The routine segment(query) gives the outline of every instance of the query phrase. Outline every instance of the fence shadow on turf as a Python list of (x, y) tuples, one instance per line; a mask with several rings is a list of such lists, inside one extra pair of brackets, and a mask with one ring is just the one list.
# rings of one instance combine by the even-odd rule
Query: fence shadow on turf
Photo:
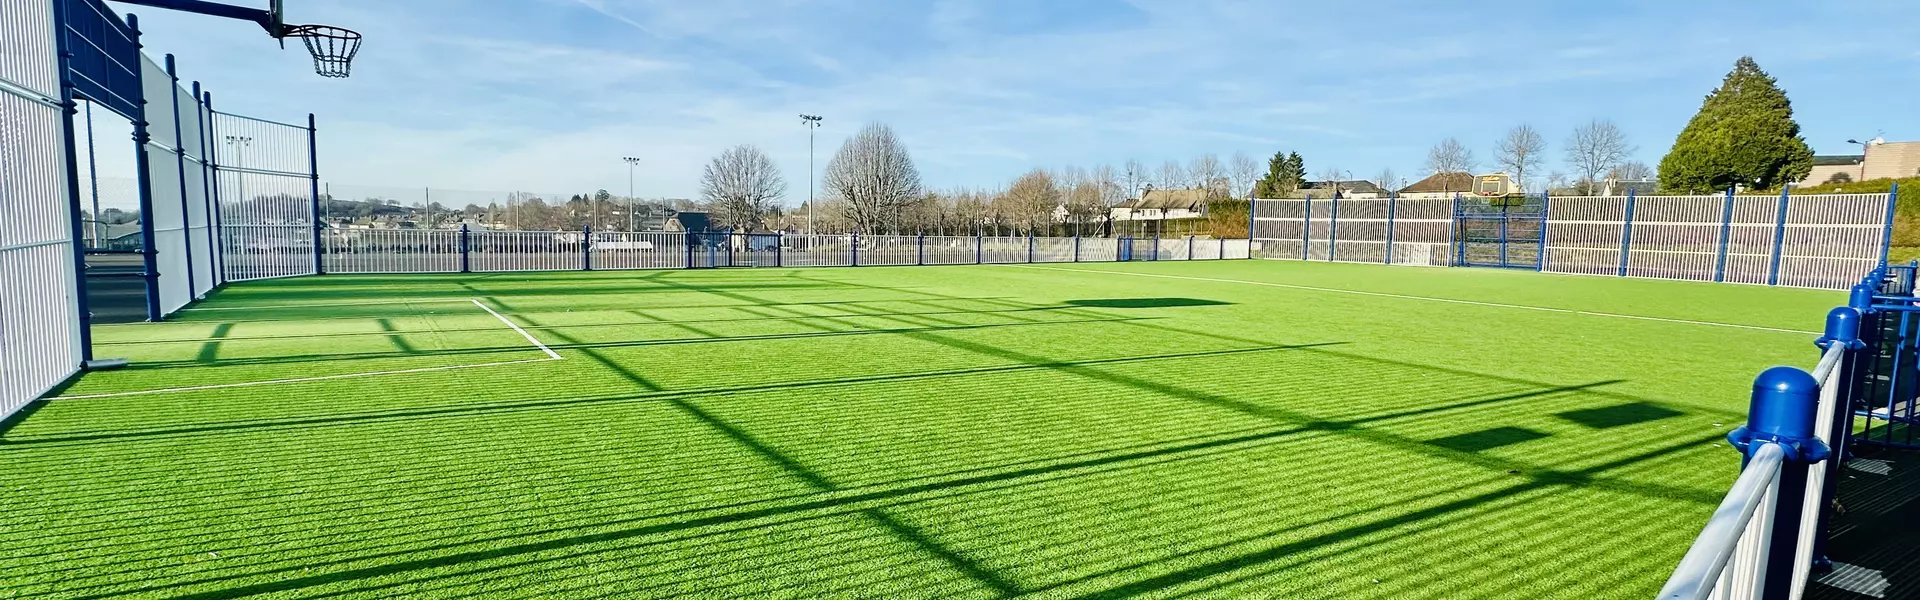
[[(1210, 353), (1164, 353), (1162, 365), (1138, 354), (1105, 361), (1061, 359), (1040, 349), (997, 345), (991, 329), (957, 329), (956, 315), (869, 311), (865, 315), (789, 315), (795, 328), (873, 328), (865, 319), (896, 319), (906, 326), (888, 335), (999, 362), (999, 366), (886, 379), (830, 378), (761, 389), (679, 390), (425, 412), (399, 411), (334, 420), (239, 423), (231, 430), (181, 431), (89, 440), (9, 439), (0, 451), (22, 468), (53, 469), (79, 451), (126, 472), (125, 486), (156, 480), (214, 487), (302, 452), (313, 468), (338, 463), (306, 480), (340, 493), (335, 510), (382, 518), (338, 523), (324, 510), (299, 510), (258, 531), (225, 534), (278, 552), (255, 562), (180, 564), (192, 549), (152, 550), (148, 519), (173, 525), (182, 542), (207, 536), (176, 503), (155, 498), (94, 546), (124, 551), (113, 577), (75, 572), (70, 596), (105, 597), (137, 590), (117, 586), (134, 572), (153, 578), (148, 593), (207, 598), (296, 590), (308, 593), (478, 593), (489, 580), (522, 576), (552, 592), (641, 591), (649, 595), (736, 595), (777, 592), (830, 596), (834, 578), (864, 572), (866, 585), (994, 597), (1043, 592), (1064, 597), (1107, 597), (1288, 585), (1272, 571), (1321, 564), (1370, 564), (1366, 572), (1403, 586), (1444, 568), (1491, 580), (1539, 573), (1540, 567), (1484, 559), (1423, 566), (1417, 556), (1497, 556), (1461, 550), (1499, 542), (1568, 549), (1544, 567), (1560, 567), (1605, 545), (1548, 526), (1514, 534), (1485, 526), (1516, 514), (1561, 517), (1565, 494), (1582, 494), (1589, 515), (1620, 513), (1615, 538), (1656, 539), (1670, 528), (1645, 509), (1690, 489), (1616, 477), (1615, 470), (1703, 447), (1712, 437), (1655, 445), (1645, 427), (1668, 418), (1597, 389), (1612, 382), (1551, 386), (1336, 355), (1326, 348), (1255, 345)], [(1375, 389), (1340, 418), (1312, 410), (1310, 400), (1227, 393), (1208, 375), (1277, 365), (1248, 384), (1301, 386), (1316, 381), (1330, 360), (1386, 375), (1424, 374), (1459, 395), (1409, 408), (1370, 401), (1397, 393)], [(1575, 430), (1606, 430), (1602, 442), (1578, 448), (1604, 461), (1571, 469), (1486, 455), (1528, 440), (1465, 450), (1434, 445), (1448, 421), (1525, 408), (1549, 441)], [(1020, 461), (984, 461), (993, 451), (953, 445), (925, 446), (927, 426), (988, 429), (994, 423), (962, 398), (892, 396), (890, 386), (926, 385), (938, 376), (988, 389), (1062, 391), (1024, 410), (1040, 414), (985, 445), (1049, 449)], [(477, 499), (472, 479), (427, 477), (526, 449), (528, 462), (494, 463), (525, 483), (524, 497)], [(563, 346), (622, 374), (638, 389), (659, 388), (625, 346), (576, 342)], [(278, 505), (235, 489), (230, 496), (201, 491), (235, 518)], [(784, 400), (808, 386), (836, 386), (835, 403), (803, 412)], [(739, 502), (672, 495), (730, 485), (774, 490)], [(1354, 474), (1386, 465), (1404, 469), (1385, 490), (1355, 490)], [(839, 430), (878, 440), (853, 454), (822, 454)], [(58, 511), (110, 490), (103, 481), (39, 507)], [(1167, 324), (1089, 315), (1074, 324), (1126, 329)], [(530, 496), (580, 494), (581, 502), (519, 505)], [(548, 465), (568, 465), (579, 479), (538, 479)], [(1088, 388), (1130, 390), (1120, 397), (1080, 397), (1065, 392)], [(1273, 365), (1248, 360), (1283, 349), (1302, 358)], [(930, 475), (902, 466), (915, 457), (945, 469)], [(1636, 574), (1630, 564), (1596, 580), (1615, 584)], [(742, 311), (766, 319), (782, 311), (754, 303)], [(203, 467), (183, 478), (165, 460)], [(622, 444), (578, 433), (607, 428)], [(839, 401), (851, 391), (877, 387), (871, 396)], [(1349, 595), (1395, 596), (1363, 586)], [(294, 447), (275, 446), (274, 439), (308, 440)], [(603, 469), (629, 477), (592, 479)], [(1334, 507), (1313, 492), (1346, 499)], [(867, 556), (849, 547), (891, 549)], [(1065, 418), (1079, 427), (1042, 427)], [(677, 447), (697, 454), (659, 454)]]

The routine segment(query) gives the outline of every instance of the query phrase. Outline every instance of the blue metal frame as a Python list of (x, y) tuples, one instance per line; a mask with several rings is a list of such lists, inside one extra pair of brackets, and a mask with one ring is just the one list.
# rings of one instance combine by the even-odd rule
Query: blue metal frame
[(1328, 242), (1329, 252), (1328, 262), (1337, 261), (1338, 218), (1338, 214), (1340, 195), (1336, 185), (1336, 189), (1331, 201), (1329, 224), (1330, 228), (1330, 233)]
[(1395, 242), (1395, 224), (1397, 205), (1397, 192), (1390, 191), (1388, 198), (1388, 210), (1387, 215), (1385, 253), (1382, 264), (1392, 264), (1393, 251)]
[(1730, 239), (1730, 230), (1732, 215), (1735, 208), (1735, 191), (1732, 187), (1725, 191), (1715, 263), (1714, 276), (1713, 282), (1724, 282)]
[[(79, 181), (77, 169), (69, 168), (65, 170), (68, 189), (74, 291), (78, 320), (78, 342), (81, 352), (82, 365), (94, 358), (91, 340), (91, 317), (86, 276), (86, 250), (83, 209), (80, 203)], [(80, 96), (73, 74), (73, 52), (68, 51), (69, 37), (67, 0), (58, 0), (63, 3), (56, 6), (53, 16), (58, 48), (57, 57), (60, 91), (59, 105), (63, 116), (61, 123), (65, 157), (68, 165), (77, 164), (78, 157), (76, 133), (72, 118), (79, 113), (76, 97)]]
[(1632, 239), (1632, 233), (1636, 204), (1636, 197), (1634, 189), (1628, 189), (1624, 213), (1623, 227), (1618, 265), (1618, 276), (1623, 277), (1628, 276)]
[(258, 24), (271, 35), (279, 37), (283, 34), (276, 26), (276, 18), (272, 11), (197, 0), (115, 0), (126, 3), (247, 21)]
[[(1453, 202), (1455, 210), (1449, 225), (1452, 233), (1455, 266), (1511, 268), (1543, 270), (1545, 265), (1547, 215), (1548, 205), (1544, 196), (1537, 205), (1532, 202), (1533, 196), (1526, 196), (1518, 206), (1506, 197), (1496, 201), (1456, 197)], [(1515, 239), (1516, 232), (1512, 227), (1514, 220), (1522, 220), (1520, 234), (1533, 231), (1539, 237)], [(1535, 253), (1533, 260), (1515, 259), (1511, 250), (1525, 250), (1527, 245)], [(1494, 257), (1477, 261), (1475, 249), (1493, 252)]]
[(1728, 441), (1743, 453), (1743, 465), (1754, 457), (1763, 446), (1774, 445), (1785, 451), (1786, 461), (1781, 467), (1774, 503), (1770, 548), (1779, 550), (1769, 552), (1763, 598), (1787, 598), (1792, 581), (1808, 476), (1814, 465), (1827, 459), (1831, 452), (1815, 435), (1815, 421), (1818, 408), (1819, 384), (1810, 374), (1797, 368), (1781, 366), (1762, 372), (1755, 380), (1751, 396), (1748, 424), (1727, 434)]
[(181, 118), (178, 89), (179, 85), (175, 56), (168, 53), (165, 57), (165, 68), (170, 80), (169, 93), (173, 116), (176, 164), (179, 175), (179, 185), (182, 226), (182, 233), (186, 278), (190, 298), (198, 297), (193, 266), (193, 255), (191, 247), (190, 206), (188, 199), (185, 158), (185, 142), (181, 125)]
[(1303, 210), (1302, 235), (1302, 249), (1301, 260), (1305, 261), (1310, 259), (1311, 231), (1311, 195), (1309, 192), (1304, 199)]
[(1782, 261), (1785, 228), (1789, 207), (1789, 188), (1783, 186), (1777, 207), (1772, 249), (1771, 250), (1767, 285), (1777, 285)]
[(314, 114), (309, 113), (307, 121), (310, 177), (310, 221), (312, 225), (312, 238), (314, 257), (313, 266), (315, 274), (325, 274), (322, 257), (321, 237), (325, 224), (321, 221), (320, 196), (320, 187), (317, 162), (317, 122)]
[(592, 255), (593, 237), (591, 225), (583, 225), (582, 231), (583, 235), (581, 243), (582, 263), (582, 270), (587, 271), (592, 271), (592, 263), (591, 259)]
[(850, 234), (851, 260), (851, 266), (855, 267), (860, 266), (859, 261), (859, 248), (858, 246), (859, 240), (857, 232)]
[(471, 273), (470, 254), (471, 250), (470, 229), (466, 223), (462, 223), (459, 230), (457, 246), (460, 254), (460, 273)]
[(207, 111), (206, 129), (208, 146), (205, 155), (211, 180), (208, 186), (211, 209), (209, 216), (210, 235), (217, 241), (210, 251), (216, 279), (221, 285), (227, 282), (224, 268), (225, 248), (224, 223), (223, 212), (219, 196), (218, 173), (220, 168), (212, 141), (218, 138), (216, 119), (210, 118), (214, 112), (211, 91), (204, 91), (201, 96)]

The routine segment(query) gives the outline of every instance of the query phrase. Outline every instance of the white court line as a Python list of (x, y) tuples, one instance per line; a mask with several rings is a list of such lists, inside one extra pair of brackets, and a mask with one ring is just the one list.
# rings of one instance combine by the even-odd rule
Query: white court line
[(444, 371), (554, 361), (563, 358), (510, 320), (481, 303), (478, 299), (472, 299), (473, 303), (498, 319), (544, 352), (549, 358), (421, 368), (284, 379), (250, 382), (193, 386), (124, 392), (56, 397), (49, 400), (70, 400), (117, 397), (209, 390), (309, 382), (389, 375)]
[(488, 307), (478, 299), (473, 299), (472, 303), (479, 307), (500, 320), (548, 355), (553, 360), (560, 360), (562, 357), (531, 335), (526, 331), (505, 317)]
[(1299, 285), (1216, 278), (1122, 272), (1093, 269), (1075, 269), (1019, 265), (1004, 265), (1010, 267), (1084, 273), (1092, 273), (1241, 284), (1390, 298), (1529, 310), (1559, 313), (1709, 326), (1822, 336), (1820, 332), (1692, 320), (1675, 319), (1520, 305), (1395, 294)]
[(344, 306), (389, 305), (397, 304), (456, 303), (461, 299), (418, 299), (416, 300), (391, 300), (356, 302), (291, 304), (221, 307), (195, 307), (182, 309), (182, 311), (224, 311), (247, 310), (266, 310), (284, 308), (320, 308)]

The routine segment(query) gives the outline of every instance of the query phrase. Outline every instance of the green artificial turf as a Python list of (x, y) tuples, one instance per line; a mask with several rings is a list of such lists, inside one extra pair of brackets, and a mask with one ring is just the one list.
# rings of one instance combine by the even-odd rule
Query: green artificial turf
[[(89, 375), (0, 431), (0, 596), (111, 597), (927, 597), (1649, 598), (1654, 594), (1727, 488), (1739, 463), (1721, 436), (1742, 421), (1751, 376), (1772, 364), (1812, 365), (1814, 334), (1837, 292), (1513, 272), (1257, 261), (1175, 263), (316, 277), (233, 285), (167, 323), (97, 327), (98, 355), (132, 357), (133, 368)], [(555, 361), (481, 307), (499, 311), (563, 357)], [(139, 393), (304, 378), (310, 381)]]

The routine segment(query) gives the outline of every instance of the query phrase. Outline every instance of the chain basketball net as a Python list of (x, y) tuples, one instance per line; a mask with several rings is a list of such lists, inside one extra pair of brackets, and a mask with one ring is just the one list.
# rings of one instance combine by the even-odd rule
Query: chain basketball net
[(287, 27), (287, 37), (300, 37), (313, 58), (316, 72), (325, 77), (344, 78), (349, 76), (351, 63), (360, 46), (362, 37), (358, 32), (342, 28), (322, 25), (300, 25)]

